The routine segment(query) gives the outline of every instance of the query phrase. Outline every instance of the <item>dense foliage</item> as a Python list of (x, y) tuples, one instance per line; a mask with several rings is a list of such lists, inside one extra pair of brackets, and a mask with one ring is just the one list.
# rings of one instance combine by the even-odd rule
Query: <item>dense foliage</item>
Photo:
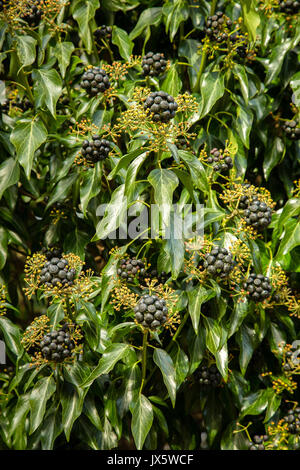
[[(0, 2), (0, 84), (1, 88), (0, 143), (0, 335), (6, 346), (6, 364), (0, 364), (0, 449), (297, 449), (300, 437), (299, 406), (299, 269), (300, 254), (299, 109), (300, 94), (298, 1), (210, 0), (6, 0)], [(187, 234), (175, 236), (184, 218)], [(151, 215), (152, 226), (142, 217)], [(204, 232), (195, 232), (196, 223)]]

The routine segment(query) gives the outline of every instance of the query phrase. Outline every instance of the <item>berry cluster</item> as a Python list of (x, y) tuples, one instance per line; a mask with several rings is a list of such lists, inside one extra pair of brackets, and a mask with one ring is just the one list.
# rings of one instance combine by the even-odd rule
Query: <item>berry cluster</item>
[(152, 119), (157, 122), (159, 121), (163, 122), (167, 122), (174, 118), (176, 112), (178, 108), (178, 104), (177, 104), (172, 96), (167, 93), (163, 91), (154, 92), (150, 93), (145, 102), (144, 107), (145, 110), (149, 109), (152, 115)]
[(67, 358), (71, 356), (72, 351), (75, 347), (74, 343), (69, 332), (69, 328), (66, 323), (61, 329), (50, 332), (45, 335), (40, 343), (40, 347), (42, 355), (45, 359), (56, 362), (60, 362)]
[(239, 43), (239, 44), (236, 48), (236, 53), (242, 58), (246, 58), (247, 56), (248, 51), (247, 42), (245, 36), (242, 35), (238, 33), (233, 33), (235, 34), (230, 35), (230, 40), (232, 44), (236, 44)]
[(39, 0), (37, 0), (36, 3), (36, 5), (32, 5), (29, 12), (28, 12), (21, 17), (24, 21), (25, 21), (31, 26), (37, 26), (40, 21), (42, 14), (42, 10), (38, 8), (39, 2), (40, 4)]
[(86, 90), (87, 94), (90, 96), (95, 96), (100, 93), (102, 93), (106, 90), (110, 88), (111, 84), (110, 85), (109, 77), (104, 70), (99, 67), (90, 68), (83, 74), (82, 79), (80, 84), (82, 88)]
[(212, 164), (213, 166), (213, 170), (217, 172), (225, 172), (233, 168), (233, 163), (231, 157), (229, 156), (224, 155), (221, 151), (216, 148), (215, 148), (211, 150), (210, 155), (212, 155), (207, 158), (207, 163)]
[(230, 29), (232, 25), (232, 21), (223, 14), (225, 13), (218, 11), (214, 16), (210, 16), (206, 19), (204, 31), (207, 36), (213, 41), (222, 42), (228, 40), (228, 34), (226, 31), (226, 27)]
[(46, 256), (47, 260), (49, 261), (53, 258), (61, 258), (62, 254), (62, 250), (61, 249), (56, 247), (50, 246), (49, 248), (43, 247), (41, 251), (42, 254)]
[(213, 387), (217, 387), (221, 384), (222, 377), (220, 373), (215, 365), (212, 365), (209, 367), (205, 365), (201, 365), (195, 372), (195, 376), (198, 381), (202, 385)]
[(7, 98), (3, 100), (1, 104), (0, 102), (0, 107), (1, 113), (6, 114), (10, 113), (9, 112), (10, 106), (10, 100)]
[(110, 26), (102, 25), (102, 26), (94, 31), (94, 35), (97, 42), (99, 43), (102, 40), (100, 39), (110, 38), (112, 33), (112, 27)]
[(81, 152), (82, 156), (86, 159), (87, 162), (91, 163), (95, 163), (99, 161), (102, 161), (108, 157), (110, 150), (111, 142), (105, 139), (100, 139), (99, 135), (92, 136), (92, 141), (85, 140), (82, 145)]
[(292, 15), (297, 14), (299, 11), (300, 2), (296, 0), (282, 0), (279, 5), (279, 8), (280, 12)]
[(231, 253), (227, 249), (216, 246), (214, 246), (210, 253), (206, 253), (204, 261), (203, 266), (207, 271), (211, 275), (215, 276), (219, 276), (223, 278), (229, 275), (234, 266), (234, 261)]
[(250, 297), (250, 299), (256, 302), (261, 302), (270, 297), (272, 288), (269, 278), (264, 276), (261, 274), (255, 275), (257, 274), (252, 273), (246, 281), (244, 282), (243, 287), (248, 293)]
[(44, 264), (43, 268), (40, 273), (40, 283), (45, 285), (46, 287), (63, 286), (72, 286), (77, 271), (73, 268), (69, 269), (68, 261), (61, 257), (53, 257), (48, 261)]
[(118, 275), (123, 279), (124, 279), (128, 282), (133, 282), (134, 278), (136, 278), (138, 274), (144, 276), (145, 272), (145, 265), (141, 260), (133, 258), (134, 259), (125, 259), (121, 260), (120, 265), (120, 266), (117, 271)]
[(287, 415), (283, 418), (285, 423), (289, 424), (288, 425), (289, 432), (292, 434), (300, 434), (300, 406), (296, 408), (288, 411)]
[(258, 196), (255, 195), (250, 198), (246, 196), (242, 196), (239, 203), (239, 208), (244, 209), (244, 219), (247, 225), (249, 225), (259, 230), (262, 230), (268, 226), (271, 222), (272, 214), (272, 210), (265, 202), (261, 201)]
[(264, 442), (268, 441), (269, 440), (269, 436), (267, 435), (261, 436), (255, 435), (253, 438), (253, 442), (249, 443), (249, 450), (265, 450), (265, 447)]
[(298, 127), (297, 126), (297, 122), (294, 120), (290, 121), (287, 121), (282, 124), (282, 129), (288, 139), (295, 140), (299, 140), (300, 138), (300, 128)]
[(150, 295), (146, 294), (141, 297), (134, 309), (136, 321), (144, 327), (153, 330), (155, 330), (166, 322), (168, 313), (168, 309), (166, 305), (166, 301), (156, 295)]
[(158, 53), (148, 52), (142, 59), (142, 64), (143, 72), (144, 76), (157, 76), (161, 74), (165, 71), (167, 63), (167, 62), (164, 57), (164, 53)]
[(141, 273), (141, 277), (146, 278), (153, 279), (157, 279), (160, 284), (164, 284), (168, 278), (168, 277), (167, 273), (163, 271), (160, 273), (156, 270), (158, 269), (150, 269), (146, 271), (145, 270), (145, 274)]

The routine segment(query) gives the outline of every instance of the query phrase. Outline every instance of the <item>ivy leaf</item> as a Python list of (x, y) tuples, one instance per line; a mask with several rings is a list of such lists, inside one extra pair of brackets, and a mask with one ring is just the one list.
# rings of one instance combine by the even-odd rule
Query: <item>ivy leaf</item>
[(162, 349), (157, 348), (154, 350), (153, 359), (154, 361), (161, 371), (165, 385), (166, 385), (173, 407), (175, 406), (176, 394), (176, 373), (173, 362), (171, 358), (167, 352)]
[(153, 421), (153, 411), (151, 402), (141, 393), (131, 410), (132, 414), (132, 420), (131, 427), (132, 433), (137, 449), (141, 450), (144, 444), (146, 438), (151, 428)]
[(37, 40), (31, 36), (27, 35), (23, 35), (21, 36), (17, 36), (17, 53), (19, 60), (22, 65), (22, 67), (25, 67), (30, 65), (35, 61)]
[(72, 42), (66, 42), (58, 41), (56, 44), (54, 50), (53, 48), (53, 53), (57, 59), (59, 68), (61, 73), (61, 77), (65, 78), (66, 70), (70, 63), (71, 56), (73, 52), (75, 49), (75, 47)]
[(157, 26), (160, 22), (162, 18), (162, 8), (160, 7), (153, 7), (155, 8), (150, 8), (143, 11), (140, 16), (137, 23), (134, 28), (131, 32), (129, 36), (131, 40), (132, 40), (139, 36), (144, 30), (145, 29), (150, 26), (153, 25)]
[(161, 214), (161, 218), (164, 230), (169, 226), (171, 208), (172, 210), (173, 194), (179, 183), (179, 181), (175, 173), (170, 170), (166, 169), (156, 169), (152, 170), (148, 177), (149, 182), (153, 186), (154, 190), (154, 198), (159, 210)]
[(33, 78), (34, 82), (34, 94), (36, 102), (37, 107), (42, 107), (44, 104), (49, 110), (55, 119), (56, 116), (56, 104), (62, 92), (62, 81), (60, 76), (55, 69), (35, 69), (32, 73)]
[(116, 26), (113, 27), (112, 36), (112, 43), (116, 45), (122, 58), (128, 61), (132, 53), (132, 51), (134, 44), (131, 40), (126, 31)]
[(202, 285), (197, 288), (192, 290), (187, 293), (189, 301), (188, 307), (194, 330), (196, 334), (198, 334), (199, 322), (201, 314), (201, 308), (202, 304), (206, 301), (211, 294), (211, 291), (207, 291)]
[(18, 182), (20, 173), (19, 165), (17, 161), (17, 160), (12, 157), (11, 158), (7, 158), (0, 166), (0, 199), (1, 199), (5, 190)]
[(83, 406), (85, 396), (88, 391), (88, 388), (84, 391), (73, 386), (71, 384), (65, 383), (62, 392), (60, 400), (62, 405), (62, 423), (66, 437), (67, 441), (69, 441), (73, 425), (76, 420), (81, 414)]
[(80, 198), (82, 209), (84, 216), (86, 216), (87, 207), (91, 199), (93, 199), (100, 192), (101, 188), (99, 181), (101, 181), (101, 175), (102, 171), (100, 165), (96, 164), (94, 168), (90, 168), (85, 171), (82, 176), (82, 183), (80, 189)]
[(275, 137), (268, 147), (265, 154), (263, 165), (264, 173), (266, 179), (267, 181), (269, 177), (272, 170), (283, 159), (285, 154), (285, 147), (283, 142), (281, 138), (277, 137)]
[(241, 410), (240, 419), (248, 415), (259, 415), (265, 410), (268, 405), (270, 399), (274, 392), (272, 389), (262, 389), (246, 397), (243, 403)]
[(23, 348), (21, 344), (21, 339), (20, 330), (12, 321), (5, 317), (0, 317), (0, 329), (3, 334), (5, 343), (8, 349), (19, 358), (23, 353)]
[(22, 119), (17, 122), (11, 134), (10, 140), (16, 148), (17, 158), (20, 163), (23, 167), (25, 171), (27, 178), (30, 179), (30, 175), (33, 163), (34, 155), (35, 151), (39, 148), (42, 143), (46, 141), (47, 136), (47, 132), (44, 124), (35, 118), (36, 119)]
[(258, 27), (260, 23), (260, 17), (257, 11), (256, 10), (256, 1), (254, 0), (241, 0), (243, 15), (243, 17), (244, 23), (248, 31), (250, 40), (255, 42), (256, 38), (256, 32)]
[(224, 76), (217, 72), (204, 72), (201, 78), (200, 84), (201, 98), (200, 119), (201, 119), (208, 114), (216, 102), (223, 96), (225, 91), (224, 82)]
[(243, 375), (245, 374), (247, 367), (250, 361), (254, 351), (258, 344), (258, 339), (254, 329), (252, 329), (245, 325), (241, 325), (240, 329), (236, 335), (236, 339), (240, 347), (240, 351), (239, 360), (241, 371)]
[(161, 89), (166, 92), (175, 97), (179, 94), (180, 91), (182, 86), (182, 82), (179, 76), (176, 68), (176, 64), (173, 64), (168, 71), (167, 75), (165, 79), (162, 84)]
[(96, 379), (102, 374), (106, 374), (112, 370), (117, 362), (126, 356), (127, 352), (128, 352), (130, 347), (128, 344), (120, 343), (114, 343), (109, 346), (105, 351), (96, 368), (92, 372), (84, 381), (81, 386), (86, 387), (90, 386), (94, 381)]
[(4, 228), (0, 226), (0, 271), (4, 267), (6, 262), (7, 256), (7, 251), (8, 237), (8, 233)]
[(54, 393), (56, 389), (56, 385), (54, 380), (52, 376), (44, 377), (38, 381), (32, 390), (30, 394), (29, 400), (31, 413), (30, 418), (30, 435), (38, 428), (42, 421), (45, 415), (46, 407), (47, 402)]
[(87, 50), (88, 55), (92, 52), (93, 43), (93, 39), (92, 34), (90, 28), (90, 22), (95, 16), (96, 10), (99, 8), (100, 4), (99, 0), (76, 0), (71, 3), (71, 10), (73, 17), (77, 22), (79, 27), (79, 34)]
[(127, 199), (124, 194), (125, 190), (125, 185), (123, 184), (118, 187), (113, 193), (110, 201), (106, 208), (105, 214), (101, 221), (97, 224), (96, 229), (96, 234), (91, 241), (95, 241), (100, 239), (104, 239), (112, 233), (116, 231), (124, 219), (126, 215), (127, 205)]
[(300, 225), (298, 221), (294, 219), (291, 219), (288, 224), (285, 225), (285, 232), (282, 240), (279, 246), (278, 251), (276, 255), (276, 260), (280, 260), (286, 255), (295, 247), (300, 246)]

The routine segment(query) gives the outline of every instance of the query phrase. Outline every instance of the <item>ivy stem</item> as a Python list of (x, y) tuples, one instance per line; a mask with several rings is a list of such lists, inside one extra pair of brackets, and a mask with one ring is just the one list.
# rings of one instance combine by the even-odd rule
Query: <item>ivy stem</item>
[(147, 342), (148, 334), (148, 330), (145, 330), (143, 334), (142, 354), (142, 378), (140, 390), (140, 394), (142, 393), (144, 384), (145, 383), (146, 375), (147, 356), (147, 347), (148, 343)]
[[(205, 68), (207, 57), (207, 50), (205, 50), (202, 54), (201, 61), (197, 77), (197, 80), (194, 88), (194, 92), (200, 92), (200, 83), (202, 74)], [(217, 0), (213, 0), (211, 6), (210, 12), (210, 16), (212, 16), (214, 13), (216, 8)]]

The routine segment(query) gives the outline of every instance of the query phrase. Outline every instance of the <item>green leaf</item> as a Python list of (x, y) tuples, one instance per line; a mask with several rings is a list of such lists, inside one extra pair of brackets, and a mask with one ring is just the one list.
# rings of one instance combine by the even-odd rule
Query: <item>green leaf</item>
[(166, 92), (175, 97), (179, 94), (180, 91), (182, 86), (182, 82), (179, 76), (177, 71), (176, 64), (173, 64), (168, 71), (167, 75), (165, 79), (162, 84), (161, 89)]
[(204, 302), (208, 299), (211, 294), (211, 291), (209, 291), (202, 286), (200, 286), (197, 288), (192, 290), (187, 293), (189, 301), (188, 307), (194, 330), (196, 334), (198, 334), (198, 330), (201, 313), (201, 307)]
[(139, 36), (144, 30), (145, 29), (150, 26), (153, 25), (157, 26), (160, 22), (162, 17), (162, 8), (160, 7), (153, 7), (155, 8), (150, 8), (143, 11), (140, 16), (137, 23), (134, 28), (131, 32), (129, 36), (131, 40), (132, 40)]
[(264, 389), (256, 392), (246, 397), (243, 403), (241, 410), (240, 419), (248, 415), (259, 415), (265, 410), (268, 405), (270, 398), (274, 392), (272, 389)]
[(141, 450), (144, 444), (146, 438), (151, 428), (153, 421), (153, 411), (151, 402), (143, 395), (141, 393), (133, 406), (131, 410), (132, 414), (132, 420), (131, 427), (132, 433), (137, 449)]
[(4, 267), (6, 262), (7, 256), (7, 249), (8, 237), (8, 233), (4, 228), (0, 226), (0, 271)]
[(249, 312), (249, 307), (247, 299), (244, 299), (239, 301), (235, 303), (233, 311), (230, 317), (230, 320), (228, 330), (228, 338), (229, 338), (238, 330), (244, 319), (246, 317)]
[(239, 64), (235, 64), (233, 68), (233, 72), (235, 76), (238, 80), (240, 85), (241, 92), (244, 99), (246, 105), (248, 105), (249, 93), (249, 89), (248, 78), (247, 73), (244, 67)]
[(61, 433), (63, 428), (62, 427), (61, 419), (60, 415), (54, 407), (54, 410), (43, 420), (43, 424), (39, 432), (40, 432), (41, 440), (42, 450), (53, 450), (55, 440)]
[(237, 110), (235, 122), (235, 127), (237, 131), (237, 132), (246, 148), (249, 148), (249, 138), (252, 126), (253, 119), (253, 115), (250, 109), (240, 105), (237, 108)]
[(128, 198), (130, 202), (131, 201), (135, 188), (135, 181), (138, 173), (141, 167), (149, 155), (148, 152), (144, 152), (132, 161), (128, 168), (126, 172), (125, 185), (125, 194)]
[(76, 420), (81, 414), (83, 406), (85, 396), (88, 391), (88, 388), (84, 391), (74, 387), (71, 384), (65, 383), (62, 392), (60, 400), (62, 405), (62, 423), (66, 437), (67, 441), (69, 441), (73, 425)]
[(300, 72), (297, 72), (291, 79), (289, 84), (293, 91), (294, 97), (294, 103), (297, 108), (299, 108), (300, 106)]
[(189, 370), (189, 361), (188, 357), (176, 342), (176, 344), (175, 348), (172, 351), (171, 355), (176, 373), (176, 381), (177, 387), (179, 387), (185, 379), (188, 374)]
[(12, 158), (7, 158), (0, 166), (0, 199), (1, 199), (5, 190), (18, 182), (20, 174), (19, 164), (18, 164), (17, 160), (11, 157)]
[(52, 303), (49, 307), (47, 313), (50, 320), (50, 324), (52, 327), (56, 327), (63, 319), (65, 315), (63, 306), (62, 302), (58, 302), (60, 303)]
[(260, 23), (260, 17), (257, 11), (256, 10), (256, 1), (254, 0), (241, 0), (243, 15), (243, 17), (244, 23), (248, 31), (250, 41), (255, 41), (256, 39), (256, 32), (258, 27)]
[(207, 317), (203, 317), (205, 318), (203, 319), (206, 331), (206, 345), (210, 352), (215, 355), (220, 349), (221, 345), (222, 335), (222, 329), (215, 319)]
[(264, 160), (263, 164), (264, 174), (267, 181), (269, 177), (272, 170), (275, 166), (279, 164), (279, 162), (283, 160), (285, 153), (285, 147), (283, 142), (281, 138), (277, 137), (275, 137), (272, 142), (271, 141), (265, 153)]
[(72, 173), (67, 176), (59, 181), (50, 195), (50, 197), (46, 208), (48, 209), (49, 207), (58, 201), (60, 201), (66, 198), (66, 197), (70, 192), (72, 188), (73, 183), (76, 181), (77, 177), (78, 177), (76, 173)]
[(75, 47), (72, 42), (66, 42), (58, 41), (53, 49), (53, 53), (56, 58), (57, 58), (58, 64), (60, 71), (62, 77), (65, 78), (66, 70), (70, 63), (71, 56), (73, 52), (75, 49)]
[(226, 341), (221, 348), (215, 352), (216, 365), (222, 376), (226, 383), (228, 379), (228, 346)]
[(165, 385), (166, 385), (173, 407), (175, 406), (176, 394), (176, 373), (173, 362), (171, 358), (167, 352), (161, 349), (157, 348), (154, 350), (153, 359), (154, 361), (161, 371)]
[(127, 199), (124, 194), (125, 190), (125, 185), (124, 184), (116, 188), (112, 195), (109, 203), (106, 208), (105, 214), (101, 221), (97, 224), (96, 229), (96, 234), (92, 241), (95, 241), (100, 239), (104, 239), (112, 233), (116, 231), (124, 219), (126, 215), (127, 207)]
[(102, 174), (101, 168), (98, 163), (94, 168), (90, 168), (85, 171), (82, 176), (82, 183), (80, 189), (80, 198), (82, 210), (85, 217), (89, 201), (95, 197), (99, 193), (101, 189), (100, 180), (101, 182), (101, 172)]
[(276, 260), (279, 260), (289, 253), (293, 248), (300, 245), (300, 225), (298, 221), (294, 219), (291, 219), (288, 224), (285, 225), (285, 232), (282, 240), (279, 246), (278, 251), (276, 255)]
[(128, 61), (132, 53), (132, 51), (134, 44), (131, 40), (126, 31), (116, 26), (113, 27), (112, 36), (112, 43), (116, 45), (122, 58)]
[(23, 35), (21, 36), (17, 36), (17, 53), (19, 60), (22, 65), (22, 67), (25, 67), (30, 65), (35, 61), (37, 40), (32, 37), (32, 36), (27, 35)]
[(236, 339), (240, 347), (240, 351), (239, 360), (241, 371), (243, 375), (245, 374), (247, 367), (250, 361), (254, 351), (258, 344), (258, 339), (255, 330), (243, 324), (240, 329), (236, 335)]
[(148, 177), (149, 183), (153, 186), (154, 190), (154, 198), (159, 210), (161, 214), (162, 226), (164, 230), (169, 226), (170, 216), (172, 208), (173, 198), (173, 194), (175, 190), (179, 183), (177, 176), (171, 170), (165, 169), (155, 169), (151, 171)]
[(130, 348), (129, 344), (119, 343), (114, 343), (109, 346), (105, 351), (97, 366), (82, 384), (81, 387), (87, 387), (93, 383), (93, 381), (103, 374), (106, 374), (112, 370), (117, 362), (125, 357)]
[(99, 8), (100, 4), (99, 0), (77, 0), (71, 2), (71, 10), (73, 17), (77, 22), (79, 27), (79, 34), (87, 50), (88, 55), (92, 52), (93, 44), (93, 39), (90, 27), (90, 22), (95, 16), (96, 10)]
[(200, 119), (207, 115), (210, 111), (214, 105), (223, 95), (225, 91), (224, 82), (224, 76), (217, 72), (204, 72), (201, 78), (200, 84), (201, 98)]
[(36, 102), (37, 107), (42, 107), (44, 104), (49, 110), (55, 119), (56, 116), (56, 104), (62, 92), (62, 81), (60, 76), (55, 69), (45, 70), (47, 69), (35, 69), (32, 73), (33, 78), (34, 82), (34, 94)]
[(273, 48), (266, 65), (267, 72), (266, 73), (266, 85), (269, 85), (278, 75), (281, 71), (284, 60), (287, 53), (293, 46), (293, 38), (287, 39), (287, 38), (279, 44)]
[(30, 418), (30, 434), (32, 434), (39, 426), (43, 420), (45, 414), (47, 401), (54, 393), (56, 389), (56, 385), (54, 380), (52, 376), (44, 377), (37, 382), (34, 387), (31, 391), (29, 400), (31, 413)]
[(18, 160), (23, 167), (25, 171), (27, 178), (30, 179), (30, 175), (33, 163), (34, 155), (35, 151), (39, 148), (42, 143), (46, 141), (47, 136), (47, 132), (45, 127), (43, 123), (34, 118), (35, 119), (20, 119), (16, 124), (11, 134), (10, 139), (16, 149), (17, 157)]
[(5, 343), (8, 349), (19, 358), (23, 352), (23, 348), (21, 344), (21, 339), (20, 330), (12, 321), (5, 317), (0, 316), (0, 329), (3, 334)]
[(181, 160), (183, 160), (185, 164), (191, 175), (192, 181), (195, 186), (199, 189), (204, 192), (209, 192), (209, 186), (206, 173), (204, 168), (202, 164), (198, 158), (190, 152), (182, 150), (178, 150), (178, 154)]

